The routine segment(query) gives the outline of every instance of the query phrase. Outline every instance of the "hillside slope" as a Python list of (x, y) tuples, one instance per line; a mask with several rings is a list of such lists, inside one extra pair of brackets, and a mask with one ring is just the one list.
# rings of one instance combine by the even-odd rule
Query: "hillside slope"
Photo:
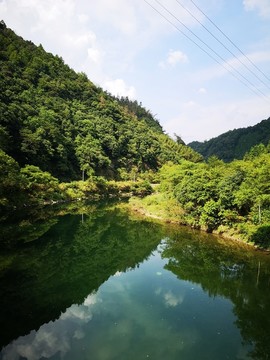
[(200, 161), (202, 157), (189, 147), (177, 144), (164, 133), (158, 121), (145, 109), (136, 102), (131, 102), (127, 99), (117, 99), (93, 84), (84, 73), (77, 73), (64, 63), (62, 58), (46, 52), (43, 48), (23, 39), (7, 28), (3, 20), (0, 24), (0, 149), (17, 161), (21, 168), (27, 164), (38, 166), (41, 170), (49, 172), (58, 179), (67, 181), (79, 179), (83, 170), (88, 176), (99, 175), (116, 179), (135, 168), (139, 173), (150, 169), (155, 171), (165, 162), (169, 160), (177, 163), (183, 158), (193, 161)]
[(204, 158), (207, 158), (214, 155), (223, 160), (227, 162), (231, 161), (235, 159), (242, 159), (245, 154), (254, 146), (261, 143), (267, 145), (270, 140), (270, 118), (266, 119), (268, 120), (264, 120), (254, 126), (232, 130), (225, 133), (215, 138), (210, 139), (209, 141), (201, 142), (194, 141), (189, 144), (188, 145), (196, 151), (200, 153)]

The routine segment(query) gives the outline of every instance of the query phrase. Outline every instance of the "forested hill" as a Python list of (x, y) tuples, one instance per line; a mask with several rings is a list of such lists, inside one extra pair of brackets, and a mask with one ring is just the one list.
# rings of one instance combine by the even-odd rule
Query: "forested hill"
[(62, 58), (46, 52), (43, 48), (19, 37), (1, 21), (0, 30), (0, 148), (23, 168), (27, 164), (38, 166), (43, 171), (47, 171), (59, 179), (67, 181), (79, 179), (83, 170), (86, 175), (100, 175), (110, 178), (117, 179), (135, 169), (139, 172), (150, 170), (156, 170), (167, 161), (179, 162), (183, 158), (196, 162), (203, 158), (189, 147), (177, 144), (164, 133), (159, 123), (149, 111), (136, 101), (130, 101), (126, 98), (115, 98), (92, 83), (84, 73), (77, 73), (64, 63)]
[(225, 133), (215, 138), (210, 139), (209, 141), (201, 142), (194, 141), (189, 144), (188, 145), (201, 154), (205, 158), (207, 158), (214, 155), (223, 160), (227, 162), (231, 161), (235, 159), (242, 159), (245, 154), (254, 146), (261, 143), (267, 145), (270, 140), (270, 118), (266, 119), (268, 120), (264, 120), (254, 126), (232, 130)]

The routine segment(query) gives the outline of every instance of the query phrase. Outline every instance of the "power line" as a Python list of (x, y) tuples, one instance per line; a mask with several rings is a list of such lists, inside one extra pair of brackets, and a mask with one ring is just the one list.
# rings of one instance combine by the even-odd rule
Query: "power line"
[[(218, 57), (243, 78), (246, 80), (244, 81), (240, 78), (233, 72), (229, 69), (223, 63), (218, 60), (210, 53), (201, 46), (189, 36), (182, 30), (173, 22), (155, 7), (150, 3), (146, 0), (143, 1), (146, 3), (156, 12), (175, 28), (184, 36), (194, 44), (216, 62), (220, 65), (227, 71), (229, 72), (239, 81), (255, 94), (258, 96), (262, 97), (266, 100), (269, 101), (268, 97), (261, 91), (254, 86), (250, 81), (237, 70), (233, 68), (233, 66), (227, 63), (225, 59), (224, 59), (214, 50), (207, 44), (202, 40), (191, 30), (174, 15), (165, 7), (157, 0), (155, 0), (161, 7), (173, 17), (199, 40), (210, 50)], [(251, 86), (247, 85), (250, 84)]]
[(249, 62), (251, 64), (269, 81), (270, 81), (270, 79), (255, 63), (235, 44), (220, 28), (220, 27), (213, 22), (210, 17), (205, 14), (193, 0), (190, 0), (195, 7), (205, 16), (208, 20), (223, 36), (239, 51)]
[[(157, 3), (168, 13), (186, 29), (195, 37), (205, 46), (220, 59), (243, 79), (250, 85), (253, 92), (255, 87), (258, 96), (258, 92), (269, 101), (268, 97), (259, 89), (248, 79), (230, 64), (202, 39), (197, 35), (187, 26), (178, 18), (162, 4), (161, 4), (159, 0), (155, 0), (156, 4)], [(230, 71), (225, 67), (227, 71), (232, 72)]]
[(146, 0), (144, 0), (150, 7), (160, 15), (168, 22), (174, 27), (184, 36), (194, 44), (198, 47), (215, 61), (216, 61), (221, 65), (223, 65), (222, 64), (218, 62), (212, 55), (203, 48), (191, 38), (187, 35), (180, 29), (171, 21), (167, 18), (166, 18), (164, 14), (163, 14), (151, 4)]
[(238, 80), (248, 88), (253, 91), (256, 95), (258, 95), (254, 90), (247, 85), (244, 81), (239, 78), (232, 72), (222, 63), (220, 62), (207, 51), (191, 38), (186, 34), (178, 27), (163, 14), (151, 4), (146, 0), (144, 0), (150, 7), (160, 15), (168, 22), (174, 27), (184, 36), (193, 43), (201, 50), (204, 52), (211, 58), (220, 65), (227, 71), (228, 71)]
[[(199, 20), (196, 16), (178, 0), (175, 1), (196, 20), (212, 37), (220, 44), (234, 57), (254, 76), (265, 86), (270, 90), (270, 86), (266, 83), (249, 67), (234, 53), (220, 40)], [(233, 42), (224, 34), (229, 41), (233, 44)], [(239, 50), (246, 58), (246, 55), (239, 49)], [(207, 16), (204, 14), (203, 12), (204, 16)], [(253, 66), (255, 65), (254, 63)]]

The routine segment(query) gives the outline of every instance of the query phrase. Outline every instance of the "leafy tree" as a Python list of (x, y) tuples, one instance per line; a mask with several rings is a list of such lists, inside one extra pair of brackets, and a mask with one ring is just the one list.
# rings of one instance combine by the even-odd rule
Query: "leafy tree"
[(219, 226), (221, 222), (220, 203), (211, 199), (206, 202), (203, 207), (200, 218), (200, 224), (204, 226), (207, 230), (211, 232)]
[(33, 165), (28, 165), (22, 168), (20, 172), (24, 191), (27, 195), (29, 197), (28, 201), (35, 203), (39, 203), (43, 204), (44, 202), (53, 200), (57, 200), (61, 199), (61, 196), (59, 188), (59, 183), (57, 179), (53, 177), (50, 173), (41, 171), (39, 168)]
[(104, 168), (110, 166), (110, 158), (106, 157), (102, 150), (101, 146), (98, 140), (94, 138), (89, 134), (84, 138), (77, 136), (75, 142), (77, 146), (76, 153), (77, 157), (78, 157), (81, 168), (81, 170), (86, 172), (90, 176), (94, 174), (95, 170)]
[[(77, 73), (66, 65), (61, 57), (45, 52), (42, 46), (35, 46), (32, 42), (24, 40), (3, 24), (0, 27), (0, 87), (0, 148), (22, 168), (17, 186), (28, 200), (33, 201), (36, 195), (40, 203), (59, 195), (58, 185), (52, 181), (50, 185), (45, 185), (47, 176), (66, 182), (76, 182), (84, 176), (94, 178), (101, 175), (108, 179), (134, 178), (134, 169), (136, 169), (136, 179), (143, 178), (143, 173), (151, 174), (152, 179), (160, 167), (169, 161), (179, 164), (185, 159), (191, 162), (201, 162), (203, 157), (182, 143), (180, 144), (165, 135), (158, 121), (152, 113), (136, 101), (132, 101), (127, 98), (116, 98), (95, 85), (82, 73)], [(46, 198), (45, 191), (49, 193)]]
[(7, 206), (16, 206), (16, 204), (19, 199), (21, 180), (20, 173), (20, 169), (18, 163), (4, 152), (0, 148), (0, 208)]

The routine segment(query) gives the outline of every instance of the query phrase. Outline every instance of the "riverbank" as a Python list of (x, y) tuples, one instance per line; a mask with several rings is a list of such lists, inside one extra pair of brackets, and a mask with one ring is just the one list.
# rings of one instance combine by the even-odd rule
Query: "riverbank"
[(133, 196), (137, 196), (142, 197), (150, 194), (154, 191), (149, 182), (142, 180), (134, 182), (135, 181), (119, 181), (107, 180), (101, 177), (94, 177), (90, 178), (85, 181), (74, 181), (67, 183), (59, 183), (57, 179), (52, 179), (48, 173), (49, 181), (39, 178), (34, 181), (31, 177), (31, 182), (29, 181), (27, 186), (22, 187), (18, 186), (17, 192), (11, 194), (7, 193), (0, 195), (0, 217), (5, 215), (10, 212), (27, 208), (40, 208), (44, 206), (88, 200), (100, 200), (112, 198), (124, 199)]
[[(159, 220), (166, 223), (170, 223), (178, 225), (186, 226), (206, 232), (209, 232), (206, 228), (197, 224), (194, 219), (188, 217), (175, 199), (169, 198), (166, 194), (154, 193), (143, 198), (131, 197), (126, 205), (130, 211), (137, 213), (141, 215)], [(244, 243), (257, 249), (260, 249), (266, 251), (270, 251), (268, 244), (262, 246), (259, 242), (253, 241), (253, 238), (258, 238), (262, 227), (250, 224), (246, 224), (244, 231), (240, 224), (236, 224), (232, 227), (226, 226), (221, 226), (210, 232), (212, 233), (220, 236), (225, 239), (232, 240), (238, 242)]]

